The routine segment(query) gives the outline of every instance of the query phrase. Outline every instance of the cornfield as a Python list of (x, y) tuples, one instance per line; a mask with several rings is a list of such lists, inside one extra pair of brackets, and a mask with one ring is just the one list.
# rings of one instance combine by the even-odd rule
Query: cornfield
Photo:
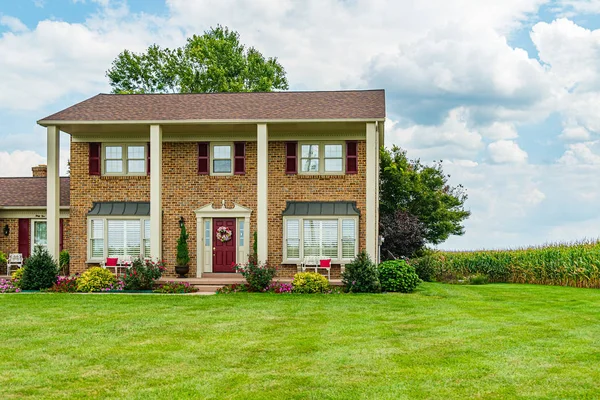
[(421, 264), (431, 269), (436, 281), (444, 281), (477, 274), (486, 274), (490, 282), (524, 283), (592, 288), (600, 288), (600, 240), (587, 240), (582, 242), (549, 244), (543, 246), (517, 249), (458, 252), (451, 251), (435, 252), (419, 259), (412, 260), (415, 265)]

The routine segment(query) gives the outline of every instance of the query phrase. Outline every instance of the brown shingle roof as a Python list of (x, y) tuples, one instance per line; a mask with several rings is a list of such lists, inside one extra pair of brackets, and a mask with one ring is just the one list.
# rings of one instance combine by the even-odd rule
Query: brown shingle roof
[(174, 121), (197, 120), (293, 120), (314, 119), (318, 120), (337, 119), (380, 119), (385, 117), (385, 90), (365, 90), (359, 91), (270, 92), (264, 93), (215, 93), (193, 94), (138, 94), (130, 95), (100, 94), (38, 121), (42, 124), (48, 121)]
[[(47, 181), (46, 177), (30, 177), (8, 178), (0, 178), (0, 207), (21, 207), (46, 206), (47, 186)], [(70, 178), (66, 177), (60, 177), (60, 206), (69, 206), (70, 200)]]

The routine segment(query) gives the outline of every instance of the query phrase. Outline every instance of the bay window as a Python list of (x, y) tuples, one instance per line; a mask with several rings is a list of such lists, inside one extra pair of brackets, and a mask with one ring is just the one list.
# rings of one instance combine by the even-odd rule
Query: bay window
[(331, 218), (323, 217), (285, 217), (284, 222), (284, 262), (293, 263), (300, 262), (304, 257), (313, 256), (324, 258), (330, 258), (335, 262), (347, 262), (353, 259), (357, 254), (358, 219), (354, 217)]
[(108, 257), (119, 257), (123, 256), (142, 257), (150, 257), (150, 220), (147, 218), (130, 218), (126, 219), (112, 218), (94, 218), (89, 220), (89, 248), (88, 252), (90, 260), (103, 260)]

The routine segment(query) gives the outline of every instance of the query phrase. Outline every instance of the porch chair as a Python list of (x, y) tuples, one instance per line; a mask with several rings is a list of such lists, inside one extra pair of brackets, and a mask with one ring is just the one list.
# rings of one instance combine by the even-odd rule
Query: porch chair
[(11, 274), (11, 267), (16, 267), (16, 269), (24, 267), (23, 266), (23, 255), (20, 253), (12, 253), (11, 255), (10, 253), (7, 262), (7, 275), (10, 276)]
[(330, 280), (331, 262), (331, 258), (323, 258), (316, 256), (308, 256), (304, 258), (304, 259), (301, 265), (302, 272), (304, 272), (308, 269), (314, 269), (315, 273), (318, 272), (318, 269), (325, 269), (327, 272), (328, 280)]

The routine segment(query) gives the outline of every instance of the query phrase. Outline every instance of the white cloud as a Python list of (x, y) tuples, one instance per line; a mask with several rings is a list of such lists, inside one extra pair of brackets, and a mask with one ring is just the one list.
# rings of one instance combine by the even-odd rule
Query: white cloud
[(6, 177), (13, 176), (31, 176), (31, 169), (33, 166), (45, 163), (46, 159), (40, 155), (32, 151), (24, 151), (18, 150), (11, 153), (5, 152), (0, 152), (0, 176)]
[(514, 124), (510, 123), (502, 122), (498, 122), (496, 121), (491, 124), (487, 126), (481, 127), (479, 130), (484, 137), (491, 140), (497, 140), (514, 139), (518, 137), (518, 134)]
[(566, 165), (600, 165), (600, 141), (577, 143), (568, 145), (567, 149), (558, 161), (558, 163)]
[(0, 25), (7, 26), (11, 31), (16, 32), (23, 32), (28, 30), (27, 26), (17, 18), (11, 16), (3, 15), (4, 16), (0, 16)]
[(584, 127), (576, 125), (577, 126), (568, 126), (563, 129), (562, 133), (559, 137), (566, 141), (586, 141), (590, 139), (590, 132)]
[(528, 155), (524, 150), (522, 150), (516, 142), (509, 140), (502, 140), (488, 144), (488, 152), (492, 162), (499, 164), (515, 164), (524, 163), (527, 161)]

